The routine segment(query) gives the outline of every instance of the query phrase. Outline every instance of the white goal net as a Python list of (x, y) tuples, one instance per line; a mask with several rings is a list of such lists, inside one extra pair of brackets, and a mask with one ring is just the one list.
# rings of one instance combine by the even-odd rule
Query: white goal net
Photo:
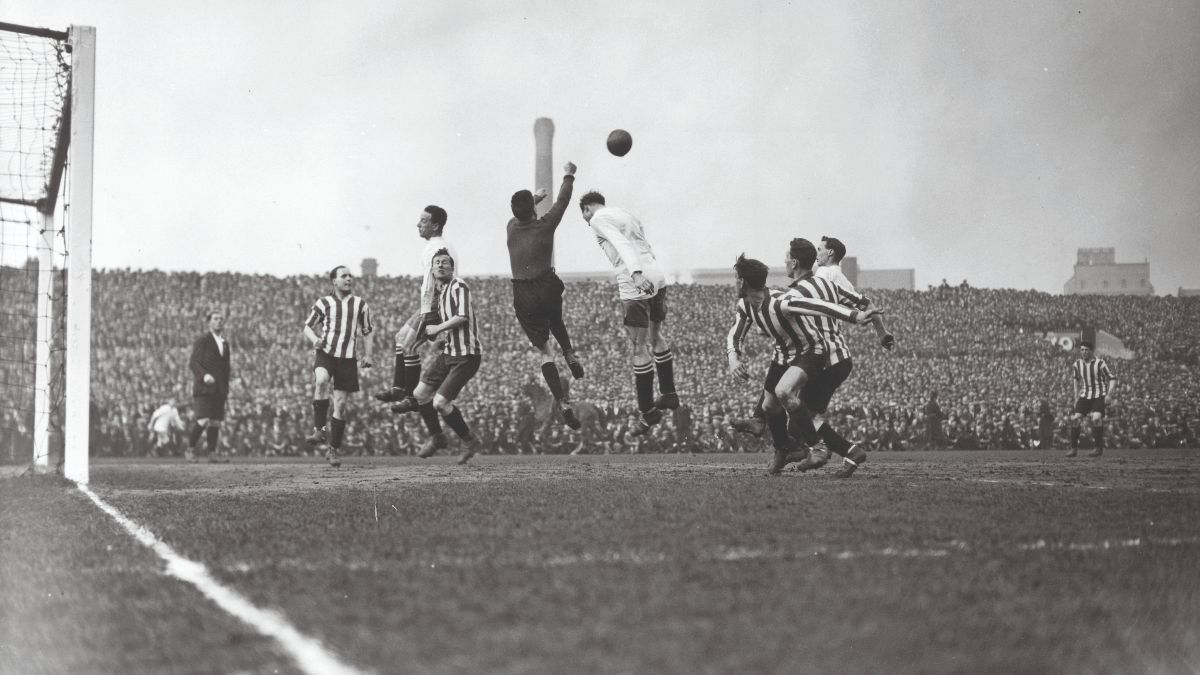
[(95, 30), (78, 26), (64, 32), (0, 23), (0, 464), (31, 467), (38, 471), (61, 470), (67, 478), (85, 483), (88, 479), (91, 257), (91, 189)]

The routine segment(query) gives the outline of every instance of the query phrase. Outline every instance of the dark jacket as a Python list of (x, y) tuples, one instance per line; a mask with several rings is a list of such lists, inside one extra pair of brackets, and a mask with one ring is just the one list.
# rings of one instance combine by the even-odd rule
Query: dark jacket
[[(193, 396), (217, 396), (224, 399), (228, 396), (231, 373), (231, 344), (228, 338), (224, 340), (225, 352), (223, 356), (211, 331), (195, 340), (189, 362), (189, 367), (193, 375)], [(210, 384), (204, 383), (204, 374), (212, 375), (216, 382)]]

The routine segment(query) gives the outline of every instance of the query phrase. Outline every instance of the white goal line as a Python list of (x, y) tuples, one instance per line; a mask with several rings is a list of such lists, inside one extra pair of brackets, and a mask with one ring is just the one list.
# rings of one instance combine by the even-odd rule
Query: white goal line
[(140, 543), (154, 551), (166, 564), (166, 573), (192, 585), (222, 609), (266, 636), (275, 639), (285, 653), (293, 659), (303, 672), (312, 674), (355, 675), (365, 672), (343, 663), (317, 640), (304, 635), (277, 612), (259, 608), (236, 591), (218, 582), (203, 564), (181, 556), (148, 529), (133, 521), (105, 502), (85, 485), (80, 483), (76, 486), (103, 511), (109, 515)]

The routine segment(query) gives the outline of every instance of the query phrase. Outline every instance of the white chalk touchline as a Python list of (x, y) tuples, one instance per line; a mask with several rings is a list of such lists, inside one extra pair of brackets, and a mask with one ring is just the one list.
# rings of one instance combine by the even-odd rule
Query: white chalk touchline
[(357, 674), (363, 672), (341, 662), (315, 639), (303, 635), (282, 616), (276, 612), (258, 608), (240, 594), (217, 581), (203, 564), (181, 556), (146, 528), (132, 521), (104, 501), (83, 484), (77, 484), (78, 489), (86, 495), (102, 510), (115, 520), (138, 541), (152, 550), (167, 563), (166, 573), (194, 586), (222, 609), (254, 628), (264, 635), (275, 639), (287, 654), (292, 657), (304, 672), (315, 674)]
[[(792, 550), (735, 546), (729, 547), (719, 546), (706, 552), (688, 554), (684, 556), (662, 552), (630, 550), (615, 550), (569, 554), (554, 554), (544, 557), (497, 558), (493, 555), (480, 557), (460, 556), (428, 556), (402, 561), (348, 561), (342, 564), (343, 569), (353, 572), (391, 574), (420, 569), (454, 568), (458, 569), (501, 564), (536, 568), (587, 565), (608, 565), (651, 566), (678, 563), (685, 559), (702, 562), (735, 563), (750, 561), (799, 561), (817, 558), (845, 561), (873, 558), (943, 558), (960, 553), (987, 552), (991, 547), (978, 548), (963, 540), (950, 540), (931, 547), (916, 547), (891, 545), (878, 548), (848, 549), (823, 546)], [(1104, 540), (1089, 542), (1051, 542), (1041, 539), (1026, 543), (1014, 543), (1011, 550), (1023, 552), (1052, 551), (1096, 551), (1101, 552), (1134, 547), (1180, 547), (1200, 544), (1200, 537), (1138, 537), (1126, 539)], [(319, 572), (324, 566), (293, 558), (272, 560), (269, 565), (244, 561), (227, 566), (228, 571), (244, 574), (263, 569), (281, 569)]]
[(1149, 545), (1172, 547), (1200, 543), (1200, 537), (1188, 537), (1186, 538), (1168, 538), (1164, 539), (1144, 538), (1136, 538), (1121, 540), (1104, 540), (1097, 542), (1048, 542), (1041, 540), (1028, 544), (1018, 545), (1018, 550), (1056, 550), (1089, 551), (1139, 547)]

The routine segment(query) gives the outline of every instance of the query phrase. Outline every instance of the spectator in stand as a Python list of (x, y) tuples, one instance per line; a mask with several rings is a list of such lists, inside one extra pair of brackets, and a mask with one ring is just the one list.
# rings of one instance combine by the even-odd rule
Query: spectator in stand
[[(893, 449), (928, 449), (923, 406), (935, 388), (944, 414), (1001, 427), (1009, 414), (1023, 448), (1041, 441), (1040, 401), (1046, 399), (1052, 411), (1052, 446), (1068, 446), (1070, 386), (1061, 348), (1042, 337), (1045, 330), (1097, 325), (1120, 337), (1135, 357), (1122, 363), (1121, 400), (1108, 402), (1107, 446), (1142, 447), (1143, 427), (1154, 417), (1163, 437), (1148, 439), (1153, 444), (1187, 442), (1200, 426), (1200, 377), (1191, 336), (1200, 328), (1200, 298), (1116, 296), (1059, 296), (1036, 292), (952, 287), (941, 291), (869, 290), (873, 303), (888, 308), (892, 329), (906, 337), (890, 354), (875, 348), (871, 331), (845, 331), (856, 362), (855, 375), (842, 386), (828, 413), (836, 425), (877, 431), (882, 439), (894, 427)], [(100, 438), (96, 453), (117, 456), (145, 455), (149, 450), (147, 420), (165, 395), (182, 401), (191, 395), (192, 377), (184, 368), (193, 343), (186, 327), (207, 309), (201, 298), (227, 297), (227, 322), (240, 328), (227, 342), (238, 355), (220, 439), (253, 420), (272, 438), (277, 416), (287, 454), (310, 454), (303, 441), (312, 393), (311, 369), (293, 326), (315, 297), (327, 292), (329, 280), (319, 275), (279, 277), (225, 273), (211, 274), (103, 269), (94, 273), (92, 387)], [(488, 359), (471, 384), (472, 418), (495, 429), (496, 442), (484, 441), (484, 452), (517, 452), (517, 430), (526, 435), (521, 451), (534, 452), (540, 442), (540, 430), (523, 427), (528, 415), (513, 408), (513, 401), (526, 406), (510, 373), (537, 371), (539, 363), (518, 323), (511, 320), (512, 284), (508, 278), (469, 278)], [(726, 324), (730, 306), (728, 287), (680, 284), (672, 286), (673, 350), (680, 353), (674, 372), (697, 421), (718, 418), (725, 432), (728, 419), (747, 417), (754, 403), (742, 383), (725, 377), (723, 344), (713, 339), (712, 326)], [(628, 355), (610, 338), (621, 329), (621, 304), (609, 282), (569, 282), (563, 318), (591, 372), (626, 371)], [(613, 434), (622, 429), (635, 406), (625, 401), (627, 380), (589, 377), (587, 396), (606, 412), (608, 433), (586, 452), (629, 452), (632, 446)], [(416, 311), (420, 280), (400, 276), (355, 279), (362, 296), (373, 298), (372, 313), (407, 317)], [(412, 453), (417, 417), (404, 415), (391, 433), (374, 440), (378, 453)], [(749, 342), (742, 359), (752, 372), (764, 372), (771, 344)], [(393, 424), (394, 416), (382, 407), (356, 413), (357, 420), (375, 431)], [(725, 446), (737, 451), (764, 452), (768, 442), (741, 434)], [(30, 420), (19, 434), (17, 420), (4, 421), (12, 438), (29, 439)], [(138, 332), (129, 332), (118, 318), (133, 315), (143, 318)], [(238, 441), (243, 451), (260, 456), (269, 449)], [(366, 338), (387, 349), (391, 341), (377, 331)], [(1089, 450), (1093, 439), (1085, 433), (1079, 448)], [(1038, 429), (1022, 436), (1021, 427)]]

